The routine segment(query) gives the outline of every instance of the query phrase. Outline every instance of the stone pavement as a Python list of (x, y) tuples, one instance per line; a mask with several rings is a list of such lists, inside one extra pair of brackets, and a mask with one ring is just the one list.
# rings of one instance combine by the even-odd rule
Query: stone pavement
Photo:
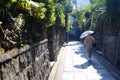
[(95, 54), (94, 52), (90, 62), (88, 61), (87, 60), (85, 52), (85, 47), (81, 42), (77, 41), (72, 41), (67, 44), (61, 49), (58, 57), (58, 61), (55, 63), (50, 75), (49, 80), (116, 80), (109, 72), (97, 59), (94, 55)]

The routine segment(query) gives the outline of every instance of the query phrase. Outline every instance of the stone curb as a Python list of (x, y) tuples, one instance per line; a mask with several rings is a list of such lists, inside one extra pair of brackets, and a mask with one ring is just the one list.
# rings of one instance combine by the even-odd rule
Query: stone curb
[(113, 65), (106, 60), (97, 52), (96, 53), (98, 54), (95, 54), (96, 58), (98, 58), (98, 60), (108, 71), (116, 80), (120, 80), (120, 71), (116, 69)]
[(62, 47), (59, 52), (58, 55), (56, 63), (54, 60), (53, 65), (50, 66), (52, 67), (48, 80), (54, 80), (55, 75), (59, 64), (62, 58), (61, 58), (63, 54), (64, 48), (65, 47)]

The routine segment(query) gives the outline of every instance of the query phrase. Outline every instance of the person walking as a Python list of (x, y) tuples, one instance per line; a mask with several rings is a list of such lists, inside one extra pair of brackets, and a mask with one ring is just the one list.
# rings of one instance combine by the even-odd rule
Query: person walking
[(85, 38), (84, 43), (86, 47), (86, 53), (88, 61), (90, 61), (92, 54), (93, 47), (93, 43), (95, 43), (95, 41), (94, 37), (90, 34), (88, 34)]

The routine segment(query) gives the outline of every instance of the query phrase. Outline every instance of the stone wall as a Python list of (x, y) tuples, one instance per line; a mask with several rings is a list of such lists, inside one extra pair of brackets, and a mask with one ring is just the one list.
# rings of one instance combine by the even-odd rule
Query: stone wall
[(6, 53), (1, 55), (0, 58), (0, 80), (47, 80), (48, 77), (50, 72), (49, 54), (47, 43), (47, 40), (46, 39), (42, 41), (41, 41), (38, 43), (31, 46), (27, 45), (20, 49), (14, 49), (9, 52)]
[(48, 38), (47, 36), (48, 40), (48, 48), (50, 55), (49, 53), (50, 59), (50, 61), (56, 61), (57, 60), (58, 52), (62, 45), (65, 40), (65, 31), (61, 29), (63, 28), (61, 28), (53, 26), (52, 27), (48, 27), (47, 30), (47, 34)]
[(103, 38), (104, 40), (103, 35), (103, 30), (100, 28), (99, 28), (95, 30), (95, 34), (93, 35), (95, 38), (95, 39), (97, 46), (97, 50), (101, 51), (103, 47)]
[(115, 64), (116, 60), (116, 59), (117, 55), (116, 57), (117, 53), (117, 43), (118, 45), (117, 40), (118, 40), (117, 37), (113, 36), (104, 36), (103, 41), (103, 48), (104, 54), (103, 54), (105, 58), (109, 60), (112, 64)]
[(96, 51), (97, 49), (98, 54), (100, 54), (101, 55), (113, 65), (120, 69), (120, 28), (119, 30), (119, 34), (118, 31), (113, 32), (116, 34), (111, 33), (110, 29), (106, 26), (110, 26), (107, 24), (103, 25), (101, 21), (98, 21), (97, 26), (96, 30), (95, 28), (95, 32), (94, 36), (96, 40), (97, 46)]

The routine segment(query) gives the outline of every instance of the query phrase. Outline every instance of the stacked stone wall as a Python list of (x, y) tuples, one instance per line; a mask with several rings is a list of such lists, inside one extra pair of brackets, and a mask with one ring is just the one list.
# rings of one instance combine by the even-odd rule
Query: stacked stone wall
[(49, 53), (47, 43), (47, 39), (46, 39), (42, 41), (41, 41), (38, 43), (31, 46), (27, 45), (20, 49), (14, 49), (9, 52), (6, 53), (0, 56), (0, 80), (47, 80), (48, 77), (50, 73), (50, 68), (49, 57)]
[(118, 43), (118, 37), (112, 36), (104, 36), (103, 43), (104, 41), (103, 45), (103, 49), (104, 53), (103, 54), (105, 58), (109, 60), (112, 64), (115, 64), (116, 62), (116, 60), (118, 52), (118, 47), (117, 49)]

